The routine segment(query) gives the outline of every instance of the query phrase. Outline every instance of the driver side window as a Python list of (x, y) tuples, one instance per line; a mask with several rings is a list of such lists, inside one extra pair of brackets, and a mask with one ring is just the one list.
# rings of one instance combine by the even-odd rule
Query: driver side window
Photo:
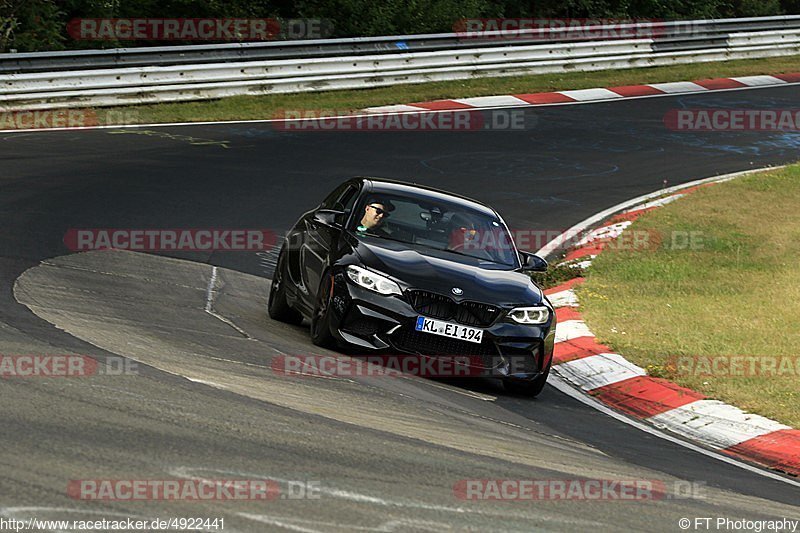
[(324, 209), (336, 209), (335, 205), (342, 196), (346, 188), (348, 188), (348, 184), (342, 184), (329, 194), (321, 204), (320, 207)]
[(349, 211), (353, 208), (357, 195), (357, 187), (350, 185), (344, 192), (337, 200), (333, 207), (335, 209), (345, 211)]

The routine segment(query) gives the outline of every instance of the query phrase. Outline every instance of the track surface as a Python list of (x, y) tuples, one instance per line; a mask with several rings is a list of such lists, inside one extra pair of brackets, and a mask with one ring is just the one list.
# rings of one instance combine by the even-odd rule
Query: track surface
[[(346, 176), (373, 175), (414, 180), (476, 197), (498, 208), (513, 228), (560, 230), (610, 205), (662, 187), (707, 176), (796, 160), (800, 141), (798, 133), (676, 133), (663, 127), (662, 116), (673, 107), (797, 108), (797, 86), (528, 110), (526, 132), (281, 133), (268, 124), (233, 124), (135, 129), (0, 134), (0, 217), (0, 353), (125, 353), (147, 363), (138, 376), (51, 380), (2, 380), (0, 389), (4, 418), (0, 512), (7, 516), (67, 517), (67, 511), (18, 509), (22, 507), (71, 508), (74, 512), (150, 516), (226, 516), (226, 529), (249, 531), (279, 526), (297, 530), (440, 530), (450, 523), (455, 529), (571, 530), (588, 528), (678, 531), (677, 519), (684, 516), (799, 516), (800, 490), (702, 456), (625, 426), (549, 388), (535, 401), (506, 396), (490, 383), (437, 383), (418, 380), (376, 381), (358, 387), (339, 382), (295, 386), (309, 394), (291, 397), (292, 380), (277, 380), (268, 368), (274, 353), (318, 353), (307, 340), (307, 331), (269, 322), (262, 313), (266, 283), (250, 275), (269, 277), (274, 256), (250, 254), (174, 255), (222, 267), (221, 311), (253, 338), (244, 348), (241, 335), (202, 312), (211, 267), (138, 254), (94, 254), (57, 260), (31, 272), (22, 299), (74, 337), (44, 321), (13, 299), (13, 281), (40, 261), (69, 253), (61, 241), (68, 228), (270, 228), (280, 232)], [(325, 490), (320, 501), (181, 503), (119, 503), (74, 501), (65, 496), (68, 479), (163, 479), (189, 475), (318, 480)], [(466, 478), (572, 478), (580, 476), (699, 481), (708, 487), (704, 498), (654, 503), (576, 502), (464, 502), (453, 497), (452, 484)], [(163, 372), (239, 378), (223, 390)], [(256, 365), (246, 377), (236, 362)], [(211, 354), (227, 362), (208, 364)]]

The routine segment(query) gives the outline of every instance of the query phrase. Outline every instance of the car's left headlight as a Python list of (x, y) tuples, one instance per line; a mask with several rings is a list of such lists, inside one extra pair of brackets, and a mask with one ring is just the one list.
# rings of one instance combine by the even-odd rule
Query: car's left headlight
[(355, 265), (351, 265), (347, 267), (347, 275), (353, 282), (369, 290), (385, 295), (397, 294), (398, 295), (402, 294), (401, 290), (398, 284), (385, 276)]
[(543, 324), (547, 323), (550, 317), (550, 309), (544, 306), (534, 306), (532, 307), (518, 307), (509, 312), (507, 316), (516, 322), (522, 324)]

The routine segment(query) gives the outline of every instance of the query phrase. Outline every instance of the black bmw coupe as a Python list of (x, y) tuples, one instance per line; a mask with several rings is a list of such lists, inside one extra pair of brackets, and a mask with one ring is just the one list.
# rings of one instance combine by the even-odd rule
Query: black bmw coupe
[(319, 346), (345, 345), (370, 353), (414, 354), (425, 357), (466, 356), (480, 366), (485, 376), (501, 378), (509, 391), (535, 396), (544, 388), (552, 360), (556, 321), (553, 307), (526, 271), (546, 271), (547, 263), (537, 255), (517, 250), (506, 224), (497, 212), (480, 202), (431, 188), (386, 179), (359, 177), (343, 182), (316, 208), (304, 214), (286, 236), (279, 255), (269, 294), (268, 313), (274, 319), (299, 325), (304, 317), (310, 319), (312, 341)]

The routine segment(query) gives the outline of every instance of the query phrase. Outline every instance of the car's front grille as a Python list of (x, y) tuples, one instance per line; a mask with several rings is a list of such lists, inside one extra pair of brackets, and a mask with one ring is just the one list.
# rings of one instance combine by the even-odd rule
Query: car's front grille
[(391, 335), (391, 341), (396, 348), (403, 351), (428, 355), (465, 356), (481, 359), (481, 366), (493, 367), (499, 357), (497, 350), (492, 343), (485, 341), (479, 344), (449, 338), (443, 336), (420, 332), (403, 326)]
[(439, 294), (416, 290), (410, 290), (408, 293), (411, 304), (417, 312), (432, 318), (447, 319), (452, 319), (456, 312), (456, 303), (450, 298)]
[(495, 306), (476, 302), (462, 302), (457, 306), (456, 320), (461, 323), (472, 326), (489, 326), (496, 320), (501, 310)]
[(477, 302), (466, 301), (458, 303), (451, 298), (440, 294), (415, 289), (407, 291), (410, 303), (418, 313), (428, 317), (449, 320), (454, 320), (465, 325), (486, 327), (491, 325), (499, 316), (502, 311), (499, 307), (489, 304)]

